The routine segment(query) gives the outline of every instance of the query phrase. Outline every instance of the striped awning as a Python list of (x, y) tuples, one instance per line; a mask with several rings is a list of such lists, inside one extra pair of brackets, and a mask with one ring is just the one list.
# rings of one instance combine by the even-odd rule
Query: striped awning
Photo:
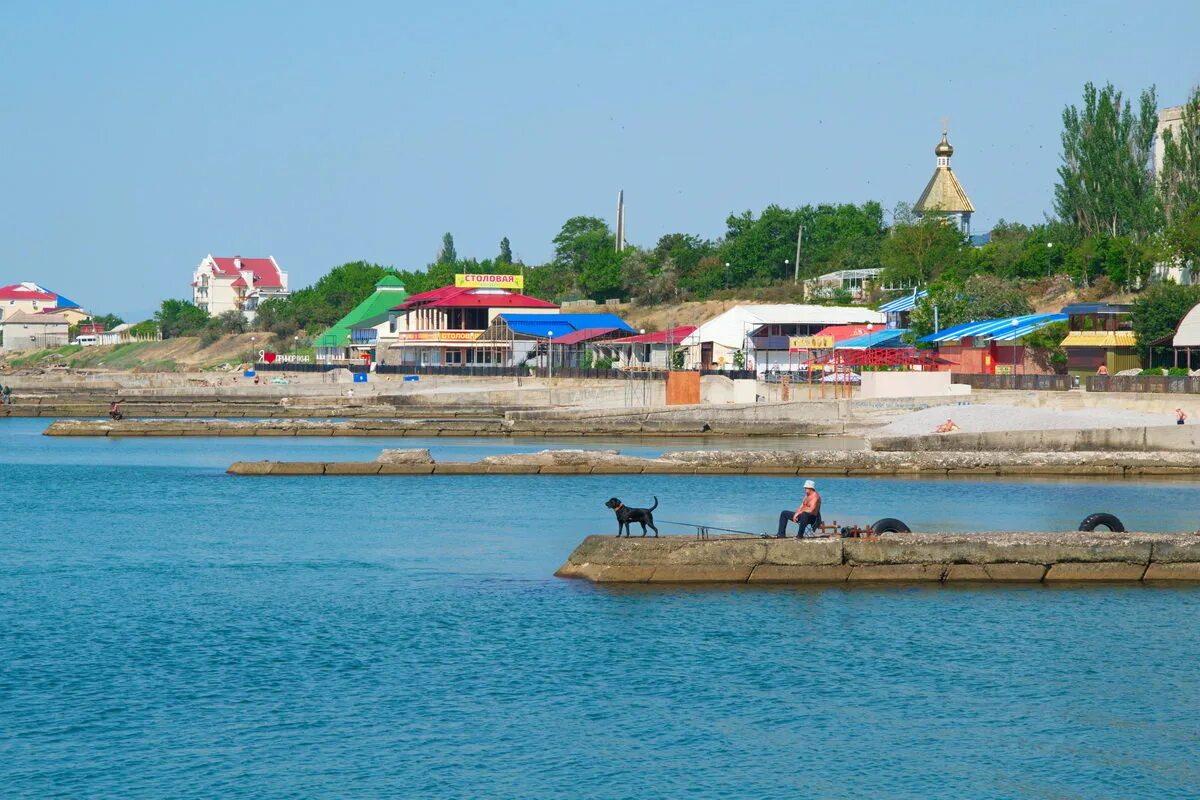
[(1135, 347), (1137, 343), (1136, 336), (1132, 331), (1102, 331), (1096, 332), (1074, 331), (1068, 334), (1060, 345), (1064, 347), (1094, 347), (1103, 348), (1126, 347)]
[(960, 324), (921, 338), (919, 341), (933, 343), (956, 341), (968, 338), (1002, 341), (1015, 341), (1050, 324), (1067, 321), (1067, 315), (1059, 313), (1025, 315)]
[(844, 340), (836, 344), (836, 349), (856, 349), (889, 348), (901, 347), (902, 337), (907, 333), (907, 329), (883, 329), (860, 336)]
[(919, 300), (927, 296), (928, 291), (922, 290), (890, 301), (878, 307), (878, 311), (885, 313), (899, 313), (911, 311)]

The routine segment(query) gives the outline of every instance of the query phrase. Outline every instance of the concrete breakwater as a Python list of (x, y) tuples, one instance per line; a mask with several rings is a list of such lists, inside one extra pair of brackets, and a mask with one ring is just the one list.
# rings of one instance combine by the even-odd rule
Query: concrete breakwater
[(1067, 533), (885, 534), (876, 538), (781, 540), (746, 537), (710, 539), (674, 536), (643, 539), (593, 535), (584, 540), (555, 574), (565, 578), (581, 578), (598, 583), (712, 583), (767, 584), (913, 582), (938, 583), (979, 582), (1200, 581), (1200, 534), (1098, 533)]
[(972, 433), (966, 432), (904, 436), (872, 437), (870, 443), (871, 449), (883, 451), (918, 451), (941, 452), (978, 450), (982, 451), (1001, 450), (1039, 452), (1127, 452), (1131, 451), (1194, 452), (1200, 449), (1200, 427), (1173, 425), (1111, 428), (1037, 430)]
[(626, 474), (810, 476), (864, 476), (913, 475), (942, 477), (996, 475), (1031, 477), (1079, 476), (1123, 477), (1200, 475), (1200, 453), (902, 453), (863, 451), (670, 451), (655, 459), (622, 455), (618, 451), (558, 450), (490, 456), (475, 462), (436, 462), (426, 450), (385, 451), (378, 460), (370, 462), (236, 462), (228, 468), (229, 474), (252, 476), (285, 475), (457, 475), (536, 474), (541, 475)]

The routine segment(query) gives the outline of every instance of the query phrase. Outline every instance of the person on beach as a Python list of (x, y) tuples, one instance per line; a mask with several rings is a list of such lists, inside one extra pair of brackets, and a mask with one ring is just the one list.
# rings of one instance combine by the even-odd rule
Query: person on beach
[(0, 397), (5, 405), (12, 405), (12, 387), (8, 385), (3, 385), (0, 389)]
[(803, 538), (806, 529), (811, 526), (815, 529), (820, 523), (821, 496), (816, 490), (814, 481), (806, 480), (804, 484), (805, 497), (799, 507), (793, 512), (784, 510), (780, 513), (777, 534), (777, 538), (786, 538), (788, 521), (796, 522), (799, 526), (798, 538)]
[(936, 433), (950, 433), (959, 430), (959, 426), (951, 419), (948, 418), (945, 422), (938, 426), (934, 431)]
[(1185, 421), (1188, 415), (1180, 408), (1175, 408), (1176, 418), (1176, 424), (1181, 425), (1185, 424)]
[(1106, 376), (1109, 374), (1108, 371), (1107, 366), (1102, 364), (1099, 367), (1097, 371), (1097, 375), (1102, 376)]

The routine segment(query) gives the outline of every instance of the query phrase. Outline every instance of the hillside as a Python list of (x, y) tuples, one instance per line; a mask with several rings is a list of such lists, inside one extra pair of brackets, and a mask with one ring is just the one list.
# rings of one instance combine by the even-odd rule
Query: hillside
[(153, 372), (189, 371), (211, 369), (227, 363), (232, 365), (251, 360), (252, 354), (274, 340), (273, 334), (259, 332), (224, 336), (208, 346), (203, 346), (199, 337), (182, 337), (160, 341), (136, 342), (121, 345), (88, 347), (70, 346), (45, 350), (0, 355), (0, 366), (12, 369), (39, 367), (65, 367), (75, 369), (108, 369)]

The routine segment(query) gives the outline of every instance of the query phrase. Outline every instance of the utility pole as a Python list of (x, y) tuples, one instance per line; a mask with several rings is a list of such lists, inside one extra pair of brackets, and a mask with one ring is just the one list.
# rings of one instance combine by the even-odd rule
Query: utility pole
[(796, 246), (794, 266), (794, 284), (798, 284), (798, 276), (802, 239), (804, 229), (804, 225), (800, 225), (798, 231)]

